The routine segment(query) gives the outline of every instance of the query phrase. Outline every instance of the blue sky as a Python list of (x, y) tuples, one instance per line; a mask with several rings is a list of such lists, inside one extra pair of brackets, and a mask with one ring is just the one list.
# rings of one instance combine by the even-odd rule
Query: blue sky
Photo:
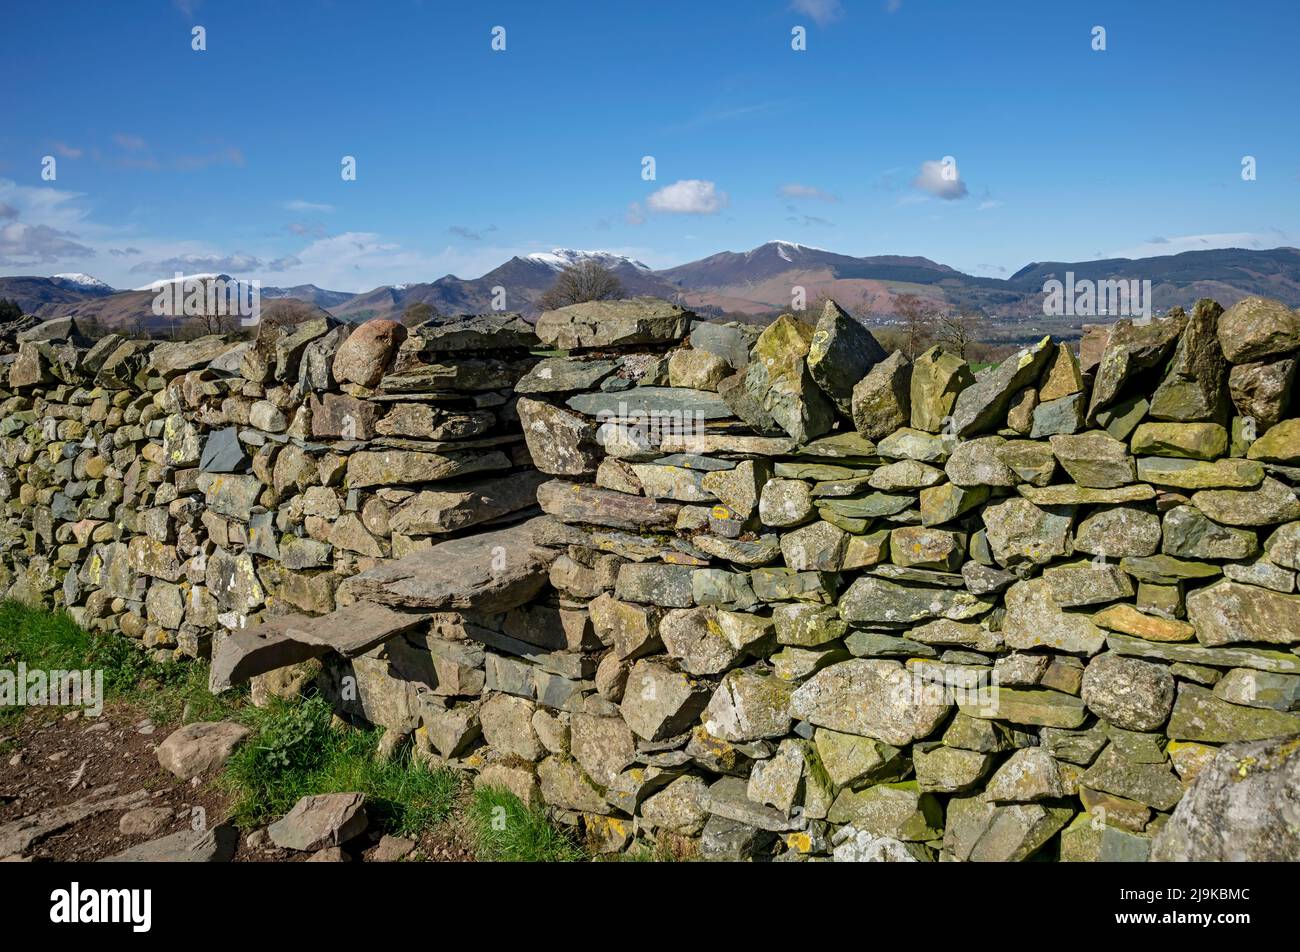
[[(1300, 244), (1300, 143), (1294, 49), (1300, 6), (1290, 2), (995, 0), (750, 0), (743, 2), (388, 2), (212, 0), (8, 3), (0, 36), (0, 274), (85, 271), (124, 288), (182, 271), (222, 270), (277, 286), (308, 282), (348, 291), (454, 273), (473, 278), (514, 254), (565, 247), (619, 251), (659, 268), (780, 238), (852, 254), (920, 254), (969, 272), (1004, 277), (1030, 261), (1158, 254), (1215, 246), (1269, 247)], [(932, 174), (945, 155), (955, 158), (959, 184)], [(190, 49), (195, 24), (206, 28), (207, 51)], [(355, 182), (339, 175), (344, 155), (357, 158)], [(806, 27), (807, 50), (791, 50), (793, 27)], [(1256, 181), (1240, 177), (1245, 155), (1256, 157)], [(655, 157), (656, 179), (642, 180), (642, 156)], [(494, 26), (505, 27), (506, 50), (491, 50)], [(40, 177), (45, 155), (57, 160), (55, 181)], [(1092, 50), (1094, 26), (1106, 29), (1106, 51)]]

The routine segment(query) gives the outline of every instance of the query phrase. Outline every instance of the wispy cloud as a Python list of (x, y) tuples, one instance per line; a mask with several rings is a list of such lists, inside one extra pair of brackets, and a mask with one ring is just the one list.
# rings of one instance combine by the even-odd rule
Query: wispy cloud
[(155, 273), (180, 272), (188, 274), (220, 272), (234, 275), (245, 274), (283, 272), (301, 263), (298, 257), (291, 255), (271, 260), (240, 252), (227, 255), (184, 254), (157, 261), (140, 262), (130, 269), (131, 273)]
[(131, 152), (138, 152), (145, 151), (148, 147), (147, 142), (141, 137), (126, 133), (118, 133), (112, 136), (113, 141), (121, 148)]
[(816, 187), (797, 183), (790, 183), (780, 186), (780, 193), (787, 198), (816, 200), (831, 203), (836, 203), (840, 201), (839, 197)]
[(285, 230), (292, 234), (303, 237), (320, 238), (326, 236), (326, 229), (322, 222), (291, 222), (285, 225)]
[(201, 170), (213, 166), (229, 165), (239, 167), (245, 166), (245, 159), (241, 149), (233, 146), (226, 146), (204, 154), (178, 156), (174, 164), (178, 170), (187, 171)]
[(1288, 233), (1278, 228), (1269, 228), (1259, 231), (1249, 232), (1192, 234), (1172, 237), (1156, 236), (1143, 243), (1098, 255), (1105, 258), (1136, 258), (1176, 254), (1188, 251), (1221, 249), (1226, 248), (1264, 249), (1286, 244), (1288, 240)]
[(645, 202), (652, 211), (674, 214), (696, 214), (703, 215), (716, 214), (728, 204), (728, 195), (718, 190), (714, 182), (703, 180), (680, 180), (651, 194)]
[(705, 111), (685, 121), (668, 127), (669, 132), (679, 132), (692, 130), (697, 128), (752, 116), (770, 113), (778, 110), (789, 104), (789, 99), (779, 99), (739, 106), (714, 109)]
[(450, 233), (466, 240), (475, 241), (481, 241), (487, 235), (497, 231), (497, 226), (490, 225), (482, 229), (476, 229), (468, 226), (456, 225), (452, 225), (447, 229)]
[(799, 224), (805, 227), (810, 227), (814, 226), (823, 227), (834, 227), (834, 223), (826, 219), (817, 216), (805, 215), (789, 215), (785, 220), (791, 223)]
[(80, 159), (84, 152), (83, 149), (71, 146), (64, 142), (55, 140), (51, 143), (50, 147), (56, 156), (75, 160)]
[(810, 17), (818, 26), (825, 26), (841, 18), (844, 12), (841, 0), (794, 0), (789, 7), (794, 11)]
[(281, 203), (282, 208), (289, 211), (304, 213), (332, 213), (336, 210), (334, 206), (326, 203), (317, 203), (299, 199), (295, 199)]

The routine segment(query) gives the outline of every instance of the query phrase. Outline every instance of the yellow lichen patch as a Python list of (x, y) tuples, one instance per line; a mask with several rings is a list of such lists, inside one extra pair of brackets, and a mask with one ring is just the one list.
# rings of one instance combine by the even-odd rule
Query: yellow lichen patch
[(785, 842), (788, 849), (802, 854), (806, 854), (812, 852), (812, 838), (808, 833), (801, 831), (787, 833), (785, 837)]

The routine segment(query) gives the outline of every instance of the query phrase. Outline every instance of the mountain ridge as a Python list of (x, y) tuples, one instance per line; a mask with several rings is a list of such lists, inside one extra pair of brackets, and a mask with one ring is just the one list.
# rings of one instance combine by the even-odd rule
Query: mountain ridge
[[(477, 278), (467, 279), (449, 274), (431, 281), (382, 286), (356, 294), (325, 289), (313, 284), (262, 288), (263, 300), (300, 300), (352, 322), (378, 317), (398, 318), (413, 304), (428, 304), (440, 315), (485, 312), (500, 306), (534, 317), (538, 301), (563, 267), (580, 260), (598, 260), (618, 276), (629, 296), (650, 295), (672, 299), (705, 315), (762, 318), (792, 307), (797, 287), (809, 303), (820, 296), (831, 296), (859, 317), (890, 322), (902, 294), (917, 295), (937, 307), (978, 313), (994, 323), (1035, 324), (1042, 321), (1042, 283), (1073, 271), (1076, 280), (1151, 280), (1153, 304), (1160, 312), (1209, 295), (1227, 306), (1248, 295), (1275, 297), (1293, 307), (1300, 306), (1300, 249), (1286, 246), (1261, 250), (1234, 248), (1191, 251), (1145, 258), (1110, 258), (1076, 262), (1034, 261), (1004, 279), (970, 275), (923, 256), (883, 255), (857, 257), (784, 240), (773, 240), (743, 252), (723, 251), (684, 264), (656, 270), (631, 257), (612, 252), (556, 249), (511, 258)], [(106, 326), (156, 323), (148, 306), (150, 289), (114, 290), (88, 275), (0, 277), (0, 298), (15, 299), (25, 312), (45, 319), (65, 315), (97, 319)]]

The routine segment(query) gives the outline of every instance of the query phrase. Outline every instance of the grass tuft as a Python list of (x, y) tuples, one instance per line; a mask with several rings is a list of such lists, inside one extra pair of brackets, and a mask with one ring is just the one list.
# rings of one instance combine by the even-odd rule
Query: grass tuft
[(353, 791), (365, 793), (371, 818), (386, 833), (416, 837), (451, 814), (459, 786), (459, 777), (447, 770), (432, 770), (403, 753), (384, 761), (375, 759), (382, 730), (360, 730), (333, 725), (329, 704), (318, 696), (295, 701), (276, 701), (264, 709), (247, 708), (242, 719), (253, 727), (257, 735), (238, 748), (219, 781), (232, 795), (234, 821), (246, 829), (288, 812), (302, 796)]
[(585, 852), (568, 835), (551, 824), (541, 809), (529, 809), (514, 795), (500, 788), (482, 787), (475, 790), (469, 809), (469, 816), (476, 843), (476, 859), (497, 862), (576, 862), (587, 859)]

